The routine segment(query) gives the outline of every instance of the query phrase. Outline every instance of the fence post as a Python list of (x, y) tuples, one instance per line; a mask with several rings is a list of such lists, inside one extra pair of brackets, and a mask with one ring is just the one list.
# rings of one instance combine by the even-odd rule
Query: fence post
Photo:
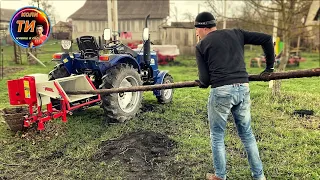
[(3, 79), (4, 67), (4, 61), (3, 48), (1, 48), (1, 79)]

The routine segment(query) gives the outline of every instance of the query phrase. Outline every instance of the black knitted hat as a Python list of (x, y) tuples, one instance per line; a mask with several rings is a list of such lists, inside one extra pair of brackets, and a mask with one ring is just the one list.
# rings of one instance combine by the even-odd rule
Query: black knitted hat
[(202, 12), (198, 14), (195, 20), (195, 27), (200, 28), (211, 28), (216, 26), (216, 20), (214, 16), (209, 12)]

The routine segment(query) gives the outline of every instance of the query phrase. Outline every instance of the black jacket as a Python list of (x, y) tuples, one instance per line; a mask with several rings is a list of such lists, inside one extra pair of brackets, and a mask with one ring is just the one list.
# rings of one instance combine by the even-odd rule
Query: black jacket
[(225, 29), (221, 30), (218, 30), (211, 32), (203, 39), (197, 44), (196, 49), (196, 57), (198, 66), (199, 76), (199, 81), (207, 87), (211, 85), (212, 88), (235, 83), (245, 83), (249, 82), (245, 64), (244, 59), (244, 45), (247, 44), (257, 45), (261, 45), (266, 56), (266, 69), (269, 69), (273, 68), (275, 59), (274, 54), (274, 48), (272, 38), (272, 36), (262, 33), (255, 32), (251, 32), (240, 29)]

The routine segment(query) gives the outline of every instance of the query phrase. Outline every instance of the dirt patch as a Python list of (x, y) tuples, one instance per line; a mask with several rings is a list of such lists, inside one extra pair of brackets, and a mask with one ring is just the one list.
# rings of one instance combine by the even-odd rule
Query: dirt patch
[(99, 149), (96, 154), (92, 158), (92, 160), (97, 161), (101, 161), (110, 162), (111, 159), (115, 161), (120, 161), (123, 165), (123, 167), (127, 173), (128, 177), (133, 178), (139, 178), (146, 179), (161, 176), (161, 166), (166, 166), (165, 164), (169, 161), (169, 157), (174, 154), (172, 154), (171, 150), (176, 147), (176, 142), (170, 139), (165, 135), (149, 131), (142, 131), (138, 132), (134, 132), (123, 136), (118, 139), (105, 141), (100, 144)]
[[(66, 128), (63, 124), (55, 122), (49, 121), (44, 123), (45, 127), (44, 131), (39, 131), (37, 128), (37, 123), (32, 123), (31, 127), (27, 127), (27, 128), (23, 126), (24, 120), (24, 115), (28, 115), (28, 111), (27, 107), (15, 107), (13, 108), (5, 108), (0, 111), (2, 116), (4, 120), (7, 124), (10, 130), (16, 133), (15, 136), (18, 137), (23, 138), (21, 139), (31, 140), (35, 143), (36, 141), (40, 141), (49, 140), (57, 136), (65, 133)], [(52, 120), (55, 121), (57, 120)]]
[(53, 120), (53, 122), (51, 121), (46, 122), (44, 125), (45, 125), (45, 129), (41, 131), (40, 132), (37, 128), (37, 123), (33, 124), (32, 127), (27, 128), (20, 132), (16, 133), (16, 137), (18, 137), (22, 139), (27, 139), (25, 140), (32, 141), (34, 145), (35, 144), (38, 142), (45, 141), (50, 141), (50, 140), (55, 138), (58, 136), (65, 134), (66, 130), (66, 126), (65, 125), (54, 121), (58, 121), (57, 120)]
[(1, 115), (5, 121), (8, 125), (11, 130), (15, 132), (20, 131), (24, 129), (23, 124), (24, 116), (28, 114), (28, 109), (24, 107), (15, 107), (13, 108), (5, 108), (1, 110)]
[(146, 101), (144, 101), (143, 103), (142, 101), (142, 105), (141, 112), (142, 114), (148, 112), (153, 112), (164, 113), (165, 111), (165, 109), (161, 106), (155, 105), (157, 104), (152, 104)]
[[(3, 77), (5, 77), (11, 74), (13, 74), (17, 72), (21, 71), (25, 68), (21, 67), (4, 67), (3, 70)], [(2, 70), (0, 66), (0, 77), (2, 77)]]
[(151, 112), (155, 110), (156, 106), (152, 104), (143, 103), (143, 105), (141, 109), (141, 111), (142, 113), (147, 112)]

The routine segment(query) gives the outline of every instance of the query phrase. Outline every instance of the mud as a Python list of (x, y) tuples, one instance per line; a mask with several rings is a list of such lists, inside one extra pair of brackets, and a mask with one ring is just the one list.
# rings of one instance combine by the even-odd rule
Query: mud
[(165, 111), (166, 110), (154, 104), (150, 104), (149, 102), (143, 102), (142, 105), (143, 103), (141, 110), (141, 114), (138, 114), (138, 116), (139, 116), (144, 113), (149, 112), (155, 112), (164, 113)]
[(142, 131), (138, 132), (134, 132), (123, 136), (118, 139), (111, 140), (105, 141), (101, 143), (98, 150), (91, 159), (94, 161), (103, 161), (107, 163), (116, 161), (120, 161), (125, 171), (125, 175), (131, 179), (150, 179), (157, 178), (161, 177), (161, 171), (168, 168), (169, 161), (173, 154), (172, 151), (176, 146), (176, 142), (170, 139), (165, 135), (149, 131)]

